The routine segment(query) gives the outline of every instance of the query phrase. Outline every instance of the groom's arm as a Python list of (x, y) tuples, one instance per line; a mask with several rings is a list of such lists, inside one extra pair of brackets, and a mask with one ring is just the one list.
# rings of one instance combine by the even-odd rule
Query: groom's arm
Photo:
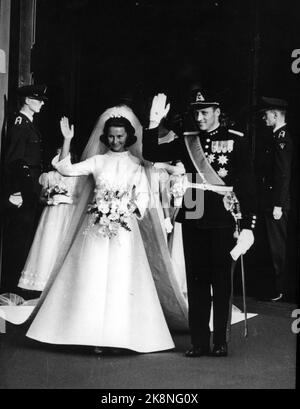
[(183, 148), (181, 139), (178, 138), (169, 143), (159, 144), (158, 139), (158, 127), (153, 128), (145, 129), (143, 131), (143, 145), (142, 152), (144, 159), (148, 160), (152, 162), (166, 162), (180, 159), (181, 153)]

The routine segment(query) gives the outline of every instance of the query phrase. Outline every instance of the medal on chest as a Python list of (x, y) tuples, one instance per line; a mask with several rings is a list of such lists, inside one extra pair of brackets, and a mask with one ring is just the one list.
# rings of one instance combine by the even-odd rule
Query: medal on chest
[(233, 151), (234, 140), (229, 140), (221, 141), (223, 140), (218, 140), (216, 141), (212, 141), (211, 144), (211, 149), (212, 153), (229, 153)]
[[(228, 174), (228, 170), (225, 166), (229, 164), (229, 158), (228, 154), (230, 154), (233, 150), (234, 140), (218, 140), (216, 141), (211, 141), (210, 152), (206, 152), (206, 156), (209, 162), (214, 168), (217, 173), (221, 178), (225, 178)], [(207, 145), (206, 148), (210, 148)]]

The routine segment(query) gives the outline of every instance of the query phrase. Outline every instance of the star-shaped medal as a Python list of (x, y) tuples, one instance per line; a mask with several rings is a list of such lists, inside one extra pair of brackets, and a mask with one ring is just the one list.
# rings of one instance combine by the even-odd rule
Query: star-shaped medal
[(218, 158), (218, 162), (220, 165), (224, 165), (228, 163), (228, 158), (227, 156), (222, 154), (222, 156), (221, 154)]
[(217, 173), (218, 173), (219, 176), (223, 178), (227, 176), (228, 172), (229, 171), (224, 168), (220, 168)]
[(210, 154), (209, 153), (208, 158), (209, 163), (213, 163), (215, 159), (215, 154)]

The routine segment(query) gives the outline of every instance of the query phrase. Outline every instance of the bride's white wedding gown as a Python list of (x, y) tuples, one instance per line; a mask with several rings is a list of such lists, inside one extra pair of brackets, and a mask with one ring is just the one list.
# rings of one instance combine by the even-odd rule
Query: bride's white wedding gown
[[(49, 343), (117, 347), (129, 349), (139, 352), (150, 352), (171, 349), (174, 345), (160, 303), (150, 269), (137, 221), (134, 217), (130, 221), (130, 233), (121, 227), (117, 236), (110, 239), (99, 236), (92, 230), (87, 231), (89, 215), (87, 213), (61, 268), (30, 327), (27, 336), (36, 340)], [(147, 178), (139, 160), (128, 152), (116, 153), (109, 151), (103, 155), (97, 155), (73, 166), (68, 157), (56, 164), (57, 169), (63, 174), (73, 176), (92, 174), (97, 185), (98, 176), (114, 185), (125, 186), (129, 189), (136, 185), (137, 203), (139, 211), (143, 214), (148, 204), (149, 194)]]

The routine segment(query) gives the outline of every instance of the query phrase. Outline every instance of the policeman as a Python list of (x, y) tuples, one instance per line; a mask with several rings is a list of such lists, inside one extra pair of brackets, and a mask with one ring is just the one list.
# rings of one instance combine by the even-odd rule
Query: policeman
[(283, 296), (284, 290), (283, 282), (286, 254), (288, 213), (290, 205), (290, 188), (292, 153), (292, 140), (286, 123), (287, 101), (276, 98), (262, 97), (260, 108), (265, 125), (271, 129), (272, 133), (266, 135), (263, 148), (259, 154), (260, 165), (259, 168), (260, 196), (260, 206), (265, 224), (272, 264), (272, 274), (273, 282), (271, 285), (271, 292), (266, 298), (272, 301), (279, 301)]
[[(256, 208), (255, 186), (253, 170), (246, 139), (241, 132), (225, 128), (220, 125), (220, 104), (216, 99), (204, 97), (200, 89), (193, 92), (188, 113), (183, 122), (183, 127), (177, 139), (162, 145), (158, 145), (158, 126), (162, 118), (167, 115), (169, 108), (164, 93), (154, 97), (150, 114), (150, 127), (144, 130), (143, 141), (143, 155), (145, 159), (162, 162), (179, 159), (183, 162), (190, 182), (207, 186), (206, 190), (202, 191), (192, 187), (186, 190), (183, 205), (176, 220), (182, 223), (187, 280), (189, 309), (189, 322), (192, 346), (186, 353), (186, 357), (198, 357), (209, 354), (218, 357), (227, 356), (226, 330), (228, 318), (231, 284), (230, 269), (232, 261), (230, 253), (235, 244), (233, 234), (235, 222), (229, 209), (233, 209), (233, 199), (237, 196), (243, 216), (241, 223), (241, 232), (237, 242), (245, 249), (249, 249), (254, 240), (252, 231), (255, 226), (256, 218), (255, 214)], [(210, 329), (209, 325), (211, 308), (211, 285), (213, 304), (213, 348), (210, 352)]]
[(5, 159), (7, 194), (11, 203), (9, 221), (6, 231), (4, 247), (5, 252), (4, 269), (4, 275), (6, 290), (13, 291), (17, 288), (18, 276), (25, 263), (29, 251), (40, 214), (40, 206), (39, 202), (40, 188), (38, 180), (42, 170), (42, 157), (41, 134), (33, 123), (33, 119), (34, 115), (39, 113), (46, 99), (46, 85), (29, 85), (18, 88), (18, 95), (21, 108), (8, 132), (8, 147)]

